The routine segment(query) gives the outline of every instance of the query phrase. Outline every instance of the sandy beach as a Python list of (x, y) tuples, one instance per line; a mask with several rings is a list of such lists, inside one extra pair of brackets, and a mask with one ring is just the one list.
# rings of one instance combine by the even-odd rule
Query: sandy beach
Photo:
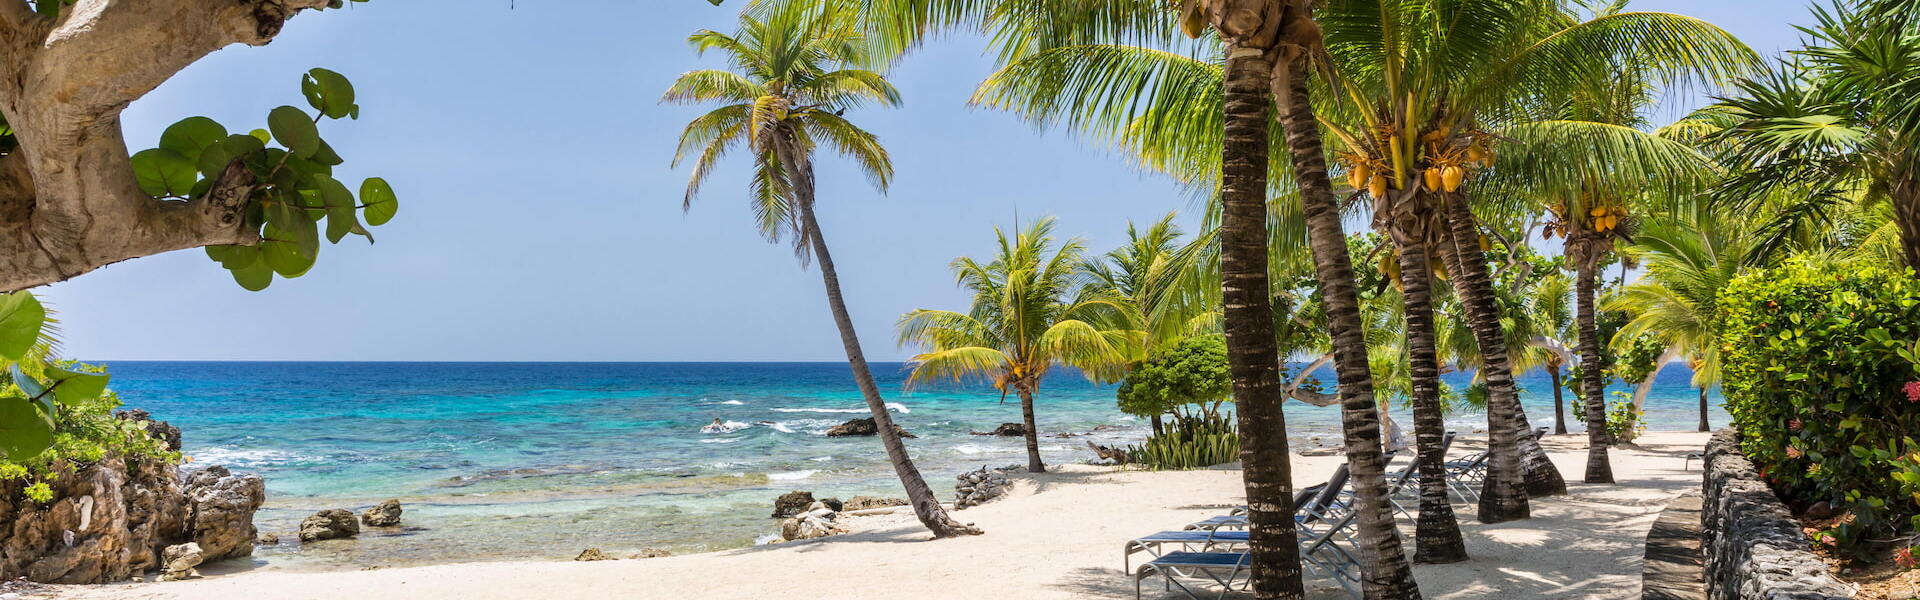
[[(988, 531), (984, 536), (931, 542), (908, 514), (853, 518), (853, 533), (824, 539), (666, 558), (589, 562), (492, 562), (338, 572), (298, 572), (236, 564), (203, 567), (204, 578), (182, 582), (60, 587), (58, 597), (89, 600), (162, 599), (229, 600), (410, 598), (460, 600), (617, 597), (788, 598), (1108, 598), (1131, 596), (1134, 584), (1121, 568), (1121, 545), (1130, 537), (1180, 526), (1222, 512), (1243, 497), (1238, 471), (1229, 467), (1187, 472), (1144, 472), (1080, 465), (1059, 465), (1053, 473), (1017, 476), (1010, 497), (956, 514)], [(1647, 530), (1669, 499), (1699, 486), (1698, 466), (1683, 471), (1683, 456), (1705, 444), (1705, 433), (1649, 432), (1633, 447), (1616, 449), (1612, 458), (1619, 485), (1599, 486), (1578, 483), (1584, 462), (1585, 435), (1548, 436), (1543, 442), (1569, 482), (1570, 495), (1533, 501), (1533, 519), (1487, 526), (1474, 521), (1472, 505), (1456, 504), (1472, 560), (1464, 563), (1416, 566), (1416, 575), (1428, 599), (1511, 598), (1623, 599), (1639, 597), (1642, 548)], [(1294, 457), (1297, 485), (1322, 482), (1341, 460), (1338, 456)], [(1309, 580), (1310, 598), (1345, 598), (1328, 580)], [(1181, 597), (1149, 581), (1148, 598)], [(1468, 453), (1480, 440), (1466, 439), (1453, 452)], [(942, 474), (936, 488), (950, 494), (950, 474)]]

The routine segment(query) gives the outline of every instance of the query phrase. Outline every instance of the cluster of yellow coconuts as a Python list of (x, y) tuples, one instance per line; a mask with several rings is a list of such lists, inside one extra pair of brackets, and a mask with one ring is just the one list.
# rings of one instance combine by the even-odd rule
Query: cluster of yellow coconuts
[[(1422, 139), (1429, 145), (1430, 166), (1419, 173), (1419, 181), (1427, 191), (1457, 193), (1466, 180), (1468, 163), (1487, 166), (1493, 163), (1493, 151), (1487, 146), (1488, 140), (1474, 139), (1463, 147), (1453, 147), (1450, 131), (1443, 129), (1428, 132)], [(1398, 178), (1389, 175), (1391, 168), (1381, 159), (1354, 153), (1342, 153), (1342, 162), (1348, 165), (1349, 183), (1356, 189), (1363, 189), (1376, 198), (1384, 198), (1390, 188), (1398, 189)], [(1389, 135), (1387, 147), (1399, 147), (1398, 136)]]
[(1624, 211), (1616, 207), (1600, 206), (1590, 209), (1589, 214), (1594, 230), (1602, 232), (1612, 231), (1617, 228), (1620, 220), (1625, 216)]

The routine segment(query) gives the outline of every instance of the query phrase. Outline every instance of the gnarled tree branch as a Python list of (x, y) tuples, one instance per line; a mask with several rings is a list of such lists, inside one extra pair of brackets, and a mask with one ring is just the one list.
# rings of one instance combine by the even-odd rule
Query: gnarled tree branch
[(255, 235), (243, 227), (242, 211), (257, 182), (245, 169), (231, 164), (208, 193), (191, 201), (153, 199), (139, 190), (118, 119), (125, 107), (206, 54), (231, 44), (265, 45), (291, 16), (302, 9), (323, 7), (327, 0), (81, 0), (66, 8), (56, 22), (31, 14), (21, 17), (7, 12), (26, 6), (17, 0), (0, 0), (0, 20), (28, 19), (29, 27), (10, 27), (5, 56), (0, 56), (0, 105), (20, 144), (19, 150), (1, 160), (0, 175), (14, 180), (0, 183), (0, 290), (11, 291), (67, 279), (113, 262), (206, 245), (258, 243)]

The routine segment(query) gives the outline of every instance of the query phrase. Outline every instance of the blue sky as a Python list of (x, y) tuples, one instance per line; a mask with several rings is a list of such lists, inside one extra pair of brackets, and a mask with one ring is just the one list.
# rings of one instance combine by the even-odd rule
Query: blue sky
[[(558, 3), (502, 0), (377, 0), (345, 10), (301, 14), (266, 48), (230, 47), (205, 58), (126, 110), (124, 122), (133, 150), (154, 146), (163, 127), (185, 116), (208, 115), (239, 131), (260, 127), (268, 110), (282, 104), (302, 105), (297, 79), (308, 67), (325, 66), (353, 79), (363, 118), (323, 124), (323, 133), (345, 159), (344, 180), (383, 175), (400, 193), (403, 209), (370, 246), (355, 238), (325, 249), (311, 274), (248, 293), (198, 250), (127, 261), (46, 289), (42, 295), (59, 311), (68, 355), (95, 360), (844, 360), (815, 271), (800, 269), (788, 247), (759, 239), (746, 206), (743, 161), (718, 169), (691, 213), (680, 212), (686, 170), (668, 168), (677, 132), (699, 109), (656, 104), (659, 93), (679, 72), (718, 62), (696, 58), (682, 40), (696, 28), (732, 30), (734, 12), (693, 0), (618, 0)], [(889, 145), (899, 174), (890, 195), (878, 196), (857, 174), (830, 160), (821, 166), (822, 220), (870, 358), (900, 359), (891, 328), (898, 315), (914, 308), (963, 308), (947, 266), (955, 256), (987, 252), (994, 226), (1052, 214), (1065, 234), (1082, 236), (1101, 252), (1122, 240), (1125, 224), (1192, 208), (1187, 196), (1161, 178), (1136, 171), (1121, 157), (1061, 134), (1036, 132), (1009, 115), (966, 107), (968, 93), (992, 68), (978, 40), (955, 38), (910, 55), (891, 75), (907, 99), (903, 108), (848, 113)], [(1705, 18), (1734, 32), (1764, 54), (1793, 46), (1807, 13), (1803, 0), (1640, 0), (1637, 9), (1674, 11)]]

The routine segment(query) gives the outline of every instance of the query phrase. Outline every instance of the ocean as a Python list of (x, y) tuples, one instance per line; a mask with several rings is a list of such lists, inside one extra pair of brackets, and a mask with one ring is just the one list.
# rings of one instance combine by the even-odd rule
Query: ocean
[[(619, 555), (654, 546), (681, 553), (746, 547), (777, 533), (778, 523), (768, 517), (773, 497), (790, 490), (811, 490), (816, 496), (903, 495), (875, 438), (826, 438), (827, 428), (867, 413), (845, 363), (523, 363), (159, 362), (108, 361), (114, 388), (128, 407), (144, 409), (184, 430), (184, 453), (194, 461), (263, 475), (270, 497), (255, 522), (283, 542), (256, 550), (255, 562), (294, 569), (349, 569), (487, 560), (564, 560), (591, 546)], [(983, 466), (1025, 464), (1022, 440), (970, 434), (1019, 420), (1018, 402), (981, 383), (904, 388), (904, 364), (876, 363), (873, 368), (897, 422), (918, 437), (907, 444), (936, 493), (949, 497), (954, 474)], [(1109, 445), (1139, 441), (1148, 425), (1115, 409), (1113, 386), (1093, 385), (1069, 370), (1049, 375), (1036, 399), (1040, 431), (1085, 435), (1041, 439), (1043, 456), (1051, 463), (1089, 460), (1086, 440)], [(393, 497), (406, 507), (401, 529), (369, 529), (358, 540), (299, 545), (293, 534), (300, 519), (324, 508), (361, 509)], [(1649, 428), (1692, 430), (1697, 422), (1697, 394), (1683, 365), (1664, 369), (1647, 403)], [(1337, 445), (1339, 410), (1288, 402), (1289, 433), (1299, 445)], [(1543, 371), (1520, 377), (1529, 418), (1537, 427), (1553, 424), (1552, 391)], [(1449, 426), (1466, 433), (1485, 428), (1483, 415), (1449, 414)], [(1715, 391), (1712, 423), (1728, 423)], [(715, 418), (728, 425), (724, 433), (701, 432)], [(1582, 430), (1576, 408), (1568, 406), (1569, 429)], [(1463, 386), (1466, 375), (1449, 374), (1449, 382)]]

